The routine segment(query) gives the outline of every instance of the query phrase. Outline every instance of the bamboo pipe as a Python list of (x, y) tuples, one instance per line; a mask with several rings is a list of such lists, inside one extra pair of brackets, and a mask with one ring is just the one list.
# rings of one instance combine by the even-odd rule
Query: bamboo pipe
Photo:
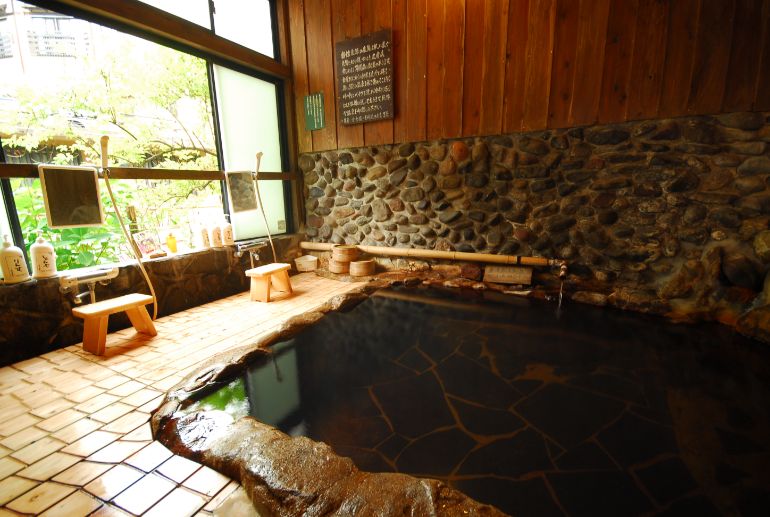
[[(566, 266), (566, 261), (559, 259), (551, 259), (540, 257), (535, 257), (489, 254), (481, 253), (456, 252), (408, 248), (395, 248), (375, 246), (357, 245), (358, 249), (363, 252), (374, 255), (421, 258), (464, 261), (529, 266)], [(335, 244), (328, 243), (319, 243), (303, 241), (299, 244), (302, 249), (314, 251), (331, 251)]]

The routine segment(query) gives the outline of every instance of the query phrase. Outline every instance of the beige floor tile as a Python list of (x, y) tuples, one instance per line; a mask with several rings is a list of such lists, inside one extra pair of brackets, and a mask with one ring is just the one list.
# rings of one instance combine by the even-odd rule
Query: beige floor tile
[(100, 428), (104, 424), (87, 418), (83, 418), (51, 434), (55, 438), (63, 441), (66, 443), (71, 443), (76, 441), (86, 435)]
[(148, 474), (124, 491), (114, 499), (114, 503), (118, 506), (134, 514), (142, 514), (164, 497), (168, 493), (175, 488), (176, 484), (155, 474)]
[(31, 426), (16, 433), (0, 441), (0, 445), (13, 450), (19, 450), (27, 445), (48, 435), (48, 433), (36, 427)]
[(57, 474), (70, 467), (81, 460), (81, 457), (56, 452), (38, 461), (26, 468), (18, 472), (17, 475), (23, 477), (39, 481), (44, 481), (48, 480)]
[(37, 423), (40, 419), (29, 414), (25, 413), (19, 416), (9, 417), (6, 413), (4, 416), (3, 421), (0, 421), (0, 436), (9, 436), (19, 431)]
[(72, 487), (51, 482), (41, 484), (7, 504), (9, 509), (22, 513), (37, 514), (41, 513), (74, 491), (75, 489)]
[(6, 447), (2, 445), (0, 445), (0, 458), (3, 458), (9, 455), (13, 450)]
[(124, 461), (128, 464), (147, 472), (151, 471), (168, 459), (174, 454), (158, 441), (154, 441)]
[(97, 430), (81, 438), (62, 449), (62, 452), (73, 454), (84, 457), (88, 456), (94, 453), (120, 438), (121, 434), (106, 432), (101, 430)]
[(35, 411), (30, 412), (41, 418), (47, 418), (62, 409), (67, 409), (61, 405), (66, 405), (67, 401), (61, 398), (61, 394), (42, 384), (40, 389), (33, 393), (27, 394), (22, 396), (17, 391), (16, 396), (27, 406), (34, 409), (42, 409), (41, 413), (48, 413), (46, 414), (39, 414)]
[(206, 495), (212, 496), (219, 492), (231, 479), (219, 473), (208, 467), (204, 466), (183, 483), (184, 486)]
[(75, 406), (76, 410), (89, 414), (94, 413), (102, 409), (119, 400), (120, 398), (114, 395), (111, 395), (107, 393), (103, 393), (96, 396)]
[(122, 399), (123, 403), (138, 407), (143, 405), (151, 401), (160, 396), (164, 395), (163, 393), (153, 389), (146, 388), (136, 392), (129, 396)]
[(38, 483), (34, 481), (14, 476), (10, 476), (0, 481), (0, 507), (36, 486)]
[(89, 517), (130, 517), (130, 514), (114, 506), (107, 504), (105, 504)]
[(61, 483), (76, 486), (84, 486), (94, 479), (100, 476), (112, 467), (112, 464), (98, 463), (86, 461), (82, 461), (75, 464), (66, 470), (55, 476), (52, 480)]
[(140, 411), (148, 413), (151, 413), (157, 409), (162, 403), (166, 395), (161, 395), (141, 406), (137, 408)]
[(142, 472), (124, 465), (117, 465), (111, 469), (92, 481), (85, 485), (85, 490), (103, 500), (107, 501), (112, 499), (134, 483), (143, 476)]
[(65, 443), (50, 437), (46, 437), (32, 443), (21, 449), (11, 454), (12, 457), (30, 465), (50, 454), (60, 449), (66, 445)]
[(25, 463), (9, 457), (4, 458), (0, 459), (0, 479), (5, 478), (19, 471), (26, 467)]
[(131, 380), (127, 377), (114, 373), (113, 376), (107, 377), (93, 384), (98, 387), (103, 389), (110, 390)]
[(248, 496), (243, 488), (239, 487), (224, 499), (220, 505), (212, 511), (214, 517), (228, 517), (232, 516), (245, 517), (260, 517), (260, 514), (257, 512)]
[(31, 414), (40, 418), (45, 419), (49, 418), (73, 406), (75, 404), (67, 399), (61, 398), (60, 394), (53, 392), (51, 395), (53, 396), (53, 400), (42, 405), (38, 406), (27, 403), (32, 407), (37, 408), (30, 411)]
[(71, 401), (77, 404), (84, 402), (94, 397), (104, 393), (104, 390), (92, 385), (86, 387), (74, 392), (67, 395), (66, 398)]
[(57, 431), (82, 418), (87, 415), (73, 409), (67, 409), (47, 419), (41, 421), (36, 424), (41, 429), (51, 432)]
[(133, 380), (123, 383), (116, 387), (110, 390), (109, 393), (120, 397), (125, 397), (130, 395), (146, 387), (143, 383)]
[(232, 481), (229, 483), (207, 503), (203, 509), (210, 512), (217, 508), (222, 504), (224, 500), (228, 498), (234, 491), (240, 487), (240, 486), (236, 481)]
[(150, 424), (151, 423), (147, 422), (136, 429), (125, 435), (121, 440), (128, 441), (151, 441), (153, 438), (151, 430)]
[(133, 454), (148, 444), (147, 442), (117, 441), (110, 444), (88, 457), (88, 461), (93, 461), (107, 463), (120, 463)]
[(109, 423), (129, 412), (134, 410), (134, 407), (120, 402), (116, 402), (92, 414), (90, 418), (105, 423)]
[(161, 474), (178, 483), (182, 483), (201, 467), (201, 465), (184, 457), (174, 455), (157, 468), (156, 472)]
[(194, 515), (197, 511), (203, 507), (206, 502), (206, 498), (201, 495), (183, 488), (176, 488), (155, 505), (148, 512), (144, 514), (147, 517), (188, 517)]
[(149, 421), (150, 417), (150, 414), (137, 411), (134, 411), (119, 418), (104, 426), (102, 429), (106, 431), (127, 434), (143, 424)]
[(83, 491), (77, 491), (55, 504), (41, 515), (41, 517), (84, 517), (90, 514), (101, 506), (101, 502)]

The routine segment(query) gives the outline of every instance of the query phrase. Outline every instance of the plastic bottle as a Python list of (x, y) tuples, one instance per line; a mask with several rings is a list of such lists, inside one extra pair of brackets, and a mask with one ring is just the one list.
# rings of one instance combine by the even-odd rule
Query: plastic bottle
[(177, 251), (177, 240), (175, 236), (172, 232), (169, 232), (166, 239), (166, 243), (168, 250), (172, 253), (176, 253)]
[(30, 249), (33, 274), (31, 275), (35, 278), (47, 278), (55, 276), (57, 272), (56, 263), (56, 255), (53, 246), (42, 237), (42, 232), (38, 230), (38, 237)]
[(209, 228), (210, 234), (210, 242), (211, 246), (215, 248), (219, 248), (223, 247), (221, 227), (219, 225), (215, 225)]
[(4, 278), (5, 284), (13, 284), (22, 282), (30, 279), (30, 277), (22, 250), (9, 242), (7, 235), (4, 235), (4, 241), (0, 250), (0, 265)]
[(236, 244), (234, 240), (232, 224), (229, 221), (229, 217), (228, 219), (226, 215), (226, 218), (221, 227), (222, 240), (224, 245), (228, 246)]
[(209, 232), (206, 227), (202, 227), (199, 229), (201, 249), (206, 249), (211, 247), (211, 243), (209, 237)]

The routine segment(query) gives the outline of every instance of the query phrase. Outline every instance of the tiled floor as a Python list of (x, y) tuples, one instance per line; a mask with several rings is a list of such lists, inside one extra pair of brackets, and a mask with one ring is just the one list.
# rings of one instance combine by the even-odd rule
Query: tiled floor
[(26, 514), (79, 516), (140, 514), (164, 516), (210, 515), (238, 491), (238, 484), (214, 471), (173, 454), (151, 437), (149, 415), (161, 402), (165, 392), (212, 355), (248, 343), (269, 332), (293, 316), (315, 308), (332, 297), (355, 288), (357, 284), (343, 283), (306, 273), (291, 278), (296, 295), (265, 304), (249, 301), (248, 292), (156, 320), (158, 335), (152, 339), (128, 329), (109, 335), (104, 358), (85, 353), (78, 344), (0, 369), (0, 516)]

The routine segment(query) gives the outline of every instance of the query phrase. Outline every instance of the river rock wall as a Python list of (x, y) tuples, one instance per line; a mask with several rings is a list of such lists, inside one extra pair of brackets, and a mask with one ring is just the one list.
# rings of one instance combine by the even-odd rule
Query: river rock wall
[[(716, 319), (730, 324), (757, 327), (762, 323), (738, 322), (747, 310), (764, 305), (763, 283), (770, 264), (770, 166), (768, 113), (753, 112), (634, 122), (622, 124), (340, 150), (300, 155), (299, 162), (305, 181), (307, 237), (312, 241), (540, 256), (565, 259), (569, 264), (568, 286), (574, 299), (681, 317)], [(755, 336), (760, 330), (742, 329)]]

